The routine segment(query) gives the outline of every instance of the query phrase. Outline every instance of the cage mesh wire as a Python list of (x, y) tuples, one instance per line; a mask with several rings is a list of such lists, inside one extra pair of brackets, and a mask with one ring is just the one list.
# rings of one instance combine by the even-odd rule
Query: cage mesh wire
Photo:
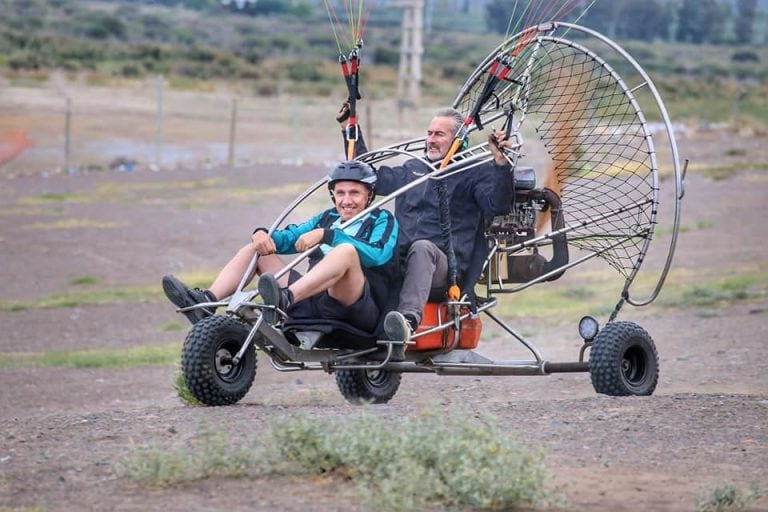
[[(533, 40), (519, 36), (504, 47), (512, 56), (509, 73), (480, 112), (481, 119), (488, 118), (511, 106), (524, 115), (523, 123), (532, 124), (552, 159), (543, 185), (560, 194), (566, 226), (572, 228), (568, 233), (568, 244), (597, 254), (628, 279), (639, 267), (652, 234), (657, 200), (655, 158), (652, 140), (646, 133), (644, 116), (622, 80), (606, 63), (578, 44), (560, 38), (544, 37)], [(466, 83), (453, 105), (466, 117), (476, 104), (487, 79), (488, 62)]]

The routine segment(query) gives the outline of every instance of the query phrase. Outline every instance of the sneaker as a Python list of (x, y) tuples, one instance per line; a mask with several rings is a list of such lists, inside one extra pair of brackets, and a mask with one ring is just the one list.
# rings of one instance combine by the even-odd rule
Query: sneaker
[[(167, 297), (173, 304), (179, 308), (186, 308), (200, 303), (213, 302), (217, 300), (210, 291), (204, 290), (197, 288), (191, 289), (182, 283), (179, 279), (172, 275), (165, 275), (162, 279), (162, 287)], [(193, 325), (206, 317), (211, 316), (215, 313), (215, 308), (198, 308), (190, 311), (185, 311), (184, 314)]]
[(405, 342), (409, 341), (416, 329), (417, 323), (416, 319), (412, 316), (408, 314), (404, 315), (397, 311), (391, 311), (385, 316), (384, 323), (384, 330), (389, 341), (402, 341), (402, 344), (392, 344), (391, 361), (405, 361)]
[(410, 315), (404, 315), (397, 311), (391, 311), (385, 316), (384, 323), (384, 330), (389, 340), (396, 341), (409, 341), (416, 328), (416, 319)]
[(265, 322), (273, 325), (277, 322), (278, 316), (277, 310), (284, 312), (292, 304), (293, 300), (292, 293), (286, 288), (281, 288), (276, 278), (270, 273), (265, 273), (260, 276), (258, 283), (258, 289), (263, 301), (265, 305), (273, 306), (277, 309), (262, 309)]

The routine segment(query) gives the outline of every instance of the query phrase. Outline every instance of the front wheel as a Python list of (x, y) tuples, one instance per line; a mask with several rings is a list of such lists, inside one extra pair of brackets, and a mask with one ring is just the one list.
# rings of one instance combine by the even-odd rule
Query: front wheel
[(187, 336), (182, 351), (182, 370), (186, 384), (190, 392), (202, 403), (213, 406), (234, 404), (246, 395), (254, 381), (257, 364), (257, 358), (254, 345), (250, 345), (239, 362), (234, 365), (232, 360), (241, 348), (249, 333), (248, 326), (228, 316), (214, 315), (197, 322)]
[(613, 396), (627, 396), (632, 395), (645, 396), (653, 394), (658, 381), (659, 367), (658, 357), (655, 345), (649, 334), (640, 326), (631, 322), (621, 321), (607, 324), (597, 335), (590, 350), (589, 369), (593, 386), (597, 393)]
[(392, 399), (398, 390), (401, 380), (402, 373), (383, 370), (337, 370), (336, 375), (336, 383), (341, 393), (348, 402), (356, 405), (369, 403), (380, 404), (385, 403)]

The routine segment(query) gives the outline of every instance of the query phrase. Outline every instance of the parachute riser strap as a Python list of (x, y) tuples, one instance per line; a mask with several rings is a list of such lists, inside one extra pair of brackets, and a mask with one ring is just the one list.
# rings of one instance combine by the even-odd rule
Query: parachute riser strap
[(474, 124), (477, 130), (483, 130), (484, 126), (480, 117), (480, 112), (485, 104), (493, 97), (496, 88), (500, 82), (506, 79), (512, 68), (512, 59), (506, 56), (502, 52), (497, 55), (488, 71), (489, 75), (476, 103), (470, 113), (466, 118), (462, 127), (458, 130), (453, 143), (451, 147), (441, 163), (441, 169), (448, 165), (459, 149), (468, 138), (471, 126)]
[[(452, 237), (452, 229), (450, 213), (450, 205), (445, 180), (441, 180), (436, 183), (436, 188), (438, 196), (438, 204), (439, 222), (442, 236), (445, 241), (448, 267), (448, 299), (451, 301), (457, 301), (460, 296), (460, 289), (457, 283), (458, 279), (457, 265)], [(440, 170), (445, 169), (450, 163), (452, 159), (468, 136), (468, 125), (472, 122), (469, 116), (464, 124), (460, 127), (449, 150), (442, 161), (439, 167)]]
[(346, 129), (346, 135), (348, 143), (347, 150), (347, 159), (352, 160), (355, 156), (355, 145), (359, 137), (356, 110), (356, 101), (361, 98), (359, 91), (359, 60), (358, 51), (362, 44), (361, 40), (358, 45), (349, 55), (348, 59), (341, 55), (339, 59), (345, 81), (348, 91), (349, 120)]
[(468, 129), (470, 122), (474, 122), (478, 130), (482, 130), (483, 128), (480, 112), (484, 105), (493, 97), (495, 89), (501, 81), (505, 80), (511, 69), (511, 59), (499, 52), (488, 71), (489, 75), (477, 102), (469, 115), (465, 124)]
[(458, 278), (457, 265), (454, 247), (453, 247), (449, 197), (445, 180), (441, 180), (436, 183), (436, 189), (438, 197), (439, 221), (441, 233), (446, 245), (446, 252), (448, 271), (448, 282), (449, 286), (448, 293), (448, 299), (451, 301), (457, 301), (460, 296), (460, 290), (457, 284)]

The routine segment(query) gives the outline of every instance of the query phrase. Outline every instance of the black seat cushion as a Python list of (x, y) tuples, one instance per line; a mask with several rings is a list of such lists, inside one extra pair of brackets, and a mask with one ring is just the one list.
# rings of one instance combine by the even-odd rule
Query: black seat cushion
[(283, 333), (292, 343), (300, 344), (296, 335), (296, 331), (317, 331), (323, 333), (320, 340), (315, 344), (315, 348), (334, 348), (359, 350), (376, 347), (378, 338), (374, 333), (366, 332), (344, 322), (337, 320), (311, 319), (303, 318), (295, 319), (291, 318), (286, 321), (283, 326)]

